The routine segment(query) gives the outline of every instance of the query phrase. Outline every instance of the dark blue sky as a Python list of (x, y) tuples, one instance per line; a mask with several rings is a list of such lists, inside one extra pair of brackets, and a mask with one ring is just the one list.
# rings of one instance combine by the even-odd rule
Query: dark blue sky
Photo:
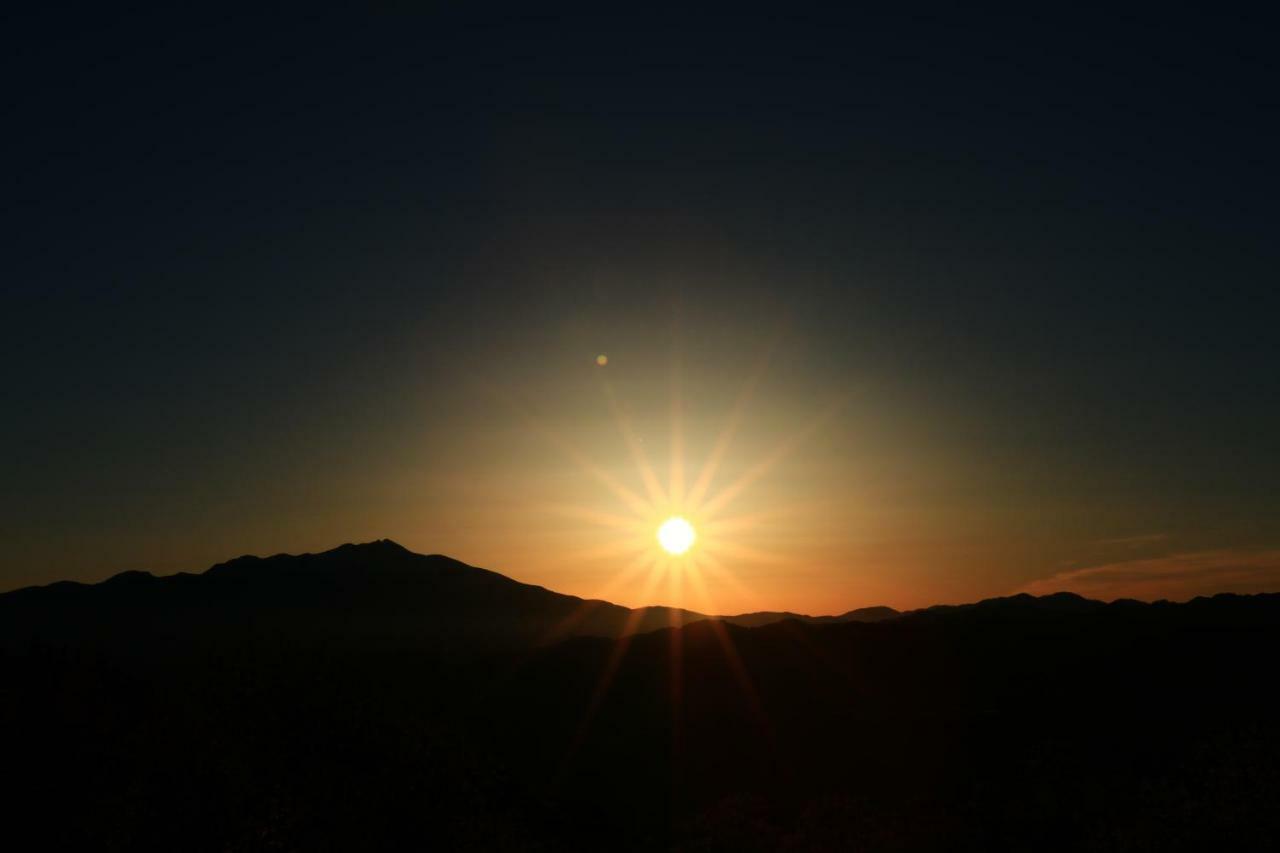
[[(171, 12), (11, 20), (5, 133), (10, 223), (4, 270), (4, 587), (139, 567), (191, 569), (243, 550), (299, 550), (384, 535), (511, 569), (550, 560), (514, 521), (503, 549), (453, 516), (503, 499), (441, 485), (497, 465), (491, 446), (469, 440), (505, 417), (480, 400), (522, 397), (572, 421), (608, 420), (603, 403), (576, 391), (580, 366), (607, 350), (638, 421), (665, 408), (674, 351), (682, 355), (690, 399), (711, 401), (744, 381), (763, 340), (783, 336), (754, 424), (805, 420), (832, 396), (855, 396), (851, 412), (798, 458), (821, 469), (824, 452), (862, 486), (856, 497), (815, 479), (811, 491), (837, 507), (812, 537), (837, 543), (823, 559), (852, 566), (879, 545), (862, 523), (875, 507), (894, 506), (893, 540), (937, 543), (910, 558), (912, 583), (964, 598), (1114, 558), (1088, 543), (1145, 536), (1166, 544), (1142, 558), (1280, 548), (1280, 354), (1276, 326), (1277, 70), (1267, 22), (1240, 15), (1029, 14), (988, 20), (965, 14), (795, 19), (647, 13), (476, 18), (402, 11), (322, 18)], [(982, 542), (1023, 542), (950, 567), (936, 556), (968, 526)], [(874, 570), (804, 601), (859, 604)], [(506, 464), (530, 501), (541, 490), (534, 450)], [(627, 460), (621, 444), (596, 448), (601, 465)], [(791, 491), (806, 492), (799, 462)]]

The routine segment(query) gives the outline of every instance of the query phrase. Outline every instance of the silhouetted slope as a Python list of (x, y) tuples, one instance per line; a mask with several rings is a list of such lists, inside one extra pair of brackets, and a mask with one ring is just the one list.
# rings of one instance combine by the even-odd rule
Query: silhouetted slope
[(303, 645), (334, 642), (443, 648), (481, 647), (496, 648), (547, 642), (566, 636), (584, 634), (608, 637), (678, 624), (706, 617), (687, 611), (653, 606), (635, 611), (605, 602), (559, 594), (442, 556), (416, 555), (388, 539), (361, 545), (346, 545), (318, 554), (243, 557), (213, 566), (204, 573), (157, 577), (145, 572), (124, 572), (96, 585), (61, 583), (0, 594), (0, 638), (7, 642), (85, 642), (108, 645), (162, 643), (190, 639), (202, 642), (273, 642)]
[[(1059, 614), (1077, 614), (1097, 612), (1109, 606), (1104, 602), (1085, 598), (1074, 593), (1060, 592), (1037, 597), (1026, 593), (983, 600), (975, 603), (958, 605), (938, 605), (901, 614), (903, 619), (912, 622), (925, 622), (941, 618), (953, 620), (971, 618), (985, 620), (1007, 617), (1015, 619), (1041, 619)], [(1142, 602), (1126, 602), (1143, 606)]]
[(785, 618), (753, 629), (714, 619), (622, 637), (628, 624), (651, 628), (674, 615), (661, 607), (638, 611), (563, 596), (444, 558), (419, 556), (382, 541), (308, 556), (236, 559), (198, 575), (123, 574), (97, 585), (60, 584), (0, 595), (0, 728), (10, 734), (5, 771), (20, 783), (9, 801), (9, 835), (35, 831), (45, 849), (175, 850), (364, 849), (795, 851), (856, 850), (1271, 850), (1280, 842), (1280, 699), (1273, 670), (1280, 653), (1280, 595), (1217, 596), (1184, 603), (1094, 602), (1069, 594), (1008, 597), (869, 620)]
[(765, 611), (718, 617), (723, 621), (743, 627), (758, 627), (790, 619), (806, 622), (822, 624), (841, 622), (877, 622), (900, 615), (899, 611), (889, 607), (877, 606), (852, 610), (840, 615), (830, 616), (812, 616), (787, 612)]
[[(545, 643), (575, 635), (618, 637), (714, 617), (682, 609), (662, 607), (626, 608), (606, 602), (560, 594), (438, 555), (418, 555), (387, 539), (361, 545), (347, 544), (321, 554), (246, 556), (215, 565), (200, 575), (181, 573), (161, 578), (142, 571), (127, 571), (95, 585), (64, 582), (0, 594), (0, 642), (77, 642), (145, 648), (148, 643), (203, 642), (270, 642), (300, 645), (334, 642), (440, 648), (503, 648)], [(725, 621), (753, 625), (797, 617), (783, 612), (724, 617)], [(889, 609), (873, 608), (827, 619), (844, 620), (865, 612)]]

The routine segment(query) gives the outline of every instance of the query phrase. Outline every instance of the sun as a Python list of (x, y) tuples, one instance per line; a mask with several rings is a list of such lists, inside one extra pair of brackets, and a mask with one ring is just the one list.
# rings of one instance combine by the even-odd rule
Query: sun
[(673, 555), (680, 555), (688, 551), (696, 539), (696, 533), (692, 525), (685, 519), (679, 516), (673, 516), (664, 521), (657, 530), (657, 539), (664, 550)]

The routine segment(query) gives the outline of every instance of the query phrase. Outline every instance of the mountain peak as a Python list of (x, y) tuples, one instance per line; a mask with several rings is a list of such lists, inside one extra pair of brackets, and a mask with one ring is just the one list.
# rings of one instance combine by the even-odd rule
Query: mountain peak
[(105, 585), (115, 586), (134, 585), (151, 581), (156, 580), (156, 576), (147, 571), (137, 570), (128, 570), (114, 575), (102, 582)]
[(346, 543), (322, 554), (350, 551), (365, 552), (406, 553), (412, 553), (406, 548), (393, 540), (384, 538), (362, 543)]

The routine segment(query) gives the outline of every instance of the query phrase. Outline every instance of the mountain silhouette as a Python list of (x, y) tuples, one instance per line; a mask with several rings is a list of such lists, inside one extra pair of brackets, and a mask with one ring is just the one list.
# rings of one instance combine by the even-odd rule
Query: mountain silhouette
[(303, 645), (338, 641), (375, 646), (501, 648), (543, 644), (572, 636), (620, 637), (712, 618), (753, 627), (787, 619), (815, 621), (874, 621), (897, 613), (889, 608), (869, 608), (834, 617), (811, 617), (788, 613), (755, 613), (736, 616), (713, 616), (672, 607), (627, 608), (607, 602), (561, 594), (443, 556), (415, 554), (389, 539), (363, 544), (349, 544), (318, 554), (242, 557), (215, 565), (200, 575), (181, 573), (160, 578), (144, 571), (127, 571), (93, 585), (63, 582), (0, 594), (0, 642), (75, 641), (147, 647), (153, 638), (280, 643)]
[(7, 735), (6, 772), (15, 781), (4, 829), (23, 849), (166, 850), (336, 850), (365, 849), (785, 851), (866, 850), (1270, 850), (1280, 838), (1280, 694), (1272, 671), (1280, 653), (1280, 595), (1217, 595), (1181, 603), (1099, 602), (1069, 594), (1013, 596), (899, 613), (881, 607), (821, 618), (769, 612), (718, 618), (669, 608), (628, 608), (559, 594), (440, 556), (416, 555), (386, 540), (309, 555), (237, 558), (198, 575), (125, 572), (98, 584), (59, 583), (0, 594), (0, 726)]
[(851, 610), (839, 615), (825, 616), (812, 616), (783, 611), (761, 611), (730, 616), (714, 617), (726, 622), (743, 627), (756, 627), (786, 620), (794, 620), (817, 624), (823, 624), (839, 622), (877, 622), (900, 615), (900, 611), (884, 606), (874, 606)]

